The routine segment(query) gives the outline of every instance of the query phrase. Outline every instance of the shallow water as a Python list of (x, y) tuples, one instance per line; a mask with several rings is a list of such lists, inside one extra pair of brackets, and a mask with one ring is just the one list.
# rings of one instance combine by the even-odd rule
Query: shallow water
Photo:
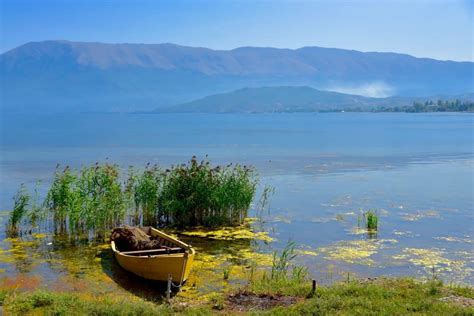
[[(236, 249), (244, 249), (247, 254), (256, 247), (266, 253), (281, 249), (289, 239), (296, 241), (299, 248), (298, 261), (308, 266), (312, 275), (322, 282), (331, 282), (352, 274), (364, 277), (410, 275), (424, 277), (439, 276), (447, 281), (474, 284), (474, 212), (474, 147), (473, 114), (330, 113), (326, 114), (270, 114), (248, 115), (174, 114), (154, 115), (110, 114), (83, 114), (78, 116), (30, 117), (2, 117), (0, 157), (0, 206), (3, 211), (12, 207), (12, 195), (23, 181), (32, 189), (37, 180), (43, 181), (42, 188), (50, 180), (57, 163), (78, 166), (107, 159), (125, 166), (132, 164), (143, 167), (149, 161), (163, 165), (185, 162), (193, 155), (208, 156), (215, 163), (239, 162), (256, 165), (261, 175), (261, 184), (275, 186), (270, 213), (264, 216), (265, 226), (275, 240), (269, 245), (258, 243), (237, 244), (188, 238), (202, 255), (188, 288), (188, 293), (202, 292), (229, 285), (220, 278), (223, 268), (230, 262), (239, 264), (230, 282), (238, 283), (248, 275), (249, 258), (237, 258)], [(105, 244), (70, 245), (66, 241), (48, 236), (27, 237), (25, 241), (6, 239), (2, 228), (1, 232), (0, 273), (17, 283), (26, 275), (29, 283), (52, 287), (71, 287), (77, 290), (99, 284), (95, 289), (100, 292), (117, 291), (140, 293), (145, 297), (154, 296), (154, 284), (141, 288), (134, 279), (117, 267)], [(380, 229), (375, 237), (360, 229), (357, 224), (361, 209), (376, 209), (380, 216)], [(207, 279), (215, 278), (215, 283), (205, 282), (201, 278), (207, 272)], [(0, 215), (0, 224), (5, 225), (6, 212)], [(260, 263), (269, 263), (265, 258), (259, 258)]]

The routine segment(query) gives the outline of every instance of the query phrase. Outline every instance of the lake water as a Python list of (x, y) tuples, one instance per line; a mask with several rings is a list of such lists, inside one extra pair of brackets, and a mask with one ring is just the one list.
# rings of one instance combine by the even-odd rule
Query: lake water
[[(311, 274), (322, 282), (331, 282), (353, 273), (360, 277), (395, 276), (408, 275), (424, 277), (438, 276), (449, 282), (474, 283), (474, 118), (472, 114), (339, 113), (311, 114), (94, 114), (17, 117), (2, 116), (0, 158), (0, 206), (4, 211), (11, 208), (13, 195), (22, 182), (33, 188), (37, 180), (48, 183), (57, 163), (76, 167), (108, 159), (121, 165), (144, 166), (148, 161), (165, 166), (188, 161), (191, 156), (208, 157), (214, 163), (237, 162), (256, 166), (261, 176), (261, 185), (272, 185), (275, 189), (269, 213), (264, 216), (265, 227), (277, 241), (261, 247), (262, 251), (280, 250), (290, 239), (297, 243), (299, 252), (298, 261), (308, 266)], [(376, 237), (358, 228), (361, 210), (376, 209), (381, 219)], [(0, 263), (0, 270), (7, 274), (21, 273), (11, 262)], [(26, 272), (48, 274), (46, 265), (33, 266)], [(4, 250), (15, 246), (4, 241), (2, 245)], [(2, 229), (0, 240), (5, 237)]]

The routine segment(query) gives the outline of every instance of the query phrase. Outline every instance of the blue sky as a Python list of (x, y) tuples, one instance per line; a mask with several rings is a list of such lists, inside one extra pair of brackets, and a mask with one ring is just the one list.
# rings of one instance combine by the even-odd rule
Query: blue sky
[(296, 48), (306, 46), (316, 46), (345, 48), (366, 51), (389, 51), (407, 53), (415, 56), (457, 60), (473, 60), (473, 6), (474, 0), (453, 1), (417, 1), (413, 0), (385, 1), (250, 1), (246, 0), (222, 1), (190, 1), (60, 0), (1, 0), (1, 33), (0, 52), (6, 51), (27, 42), (55, 39), (79, 41), (150, 43), (170, 42), (183, 45), (207, 47), (217, 49), (230, 49), (242, 46), (266, 46), (286, 48)]

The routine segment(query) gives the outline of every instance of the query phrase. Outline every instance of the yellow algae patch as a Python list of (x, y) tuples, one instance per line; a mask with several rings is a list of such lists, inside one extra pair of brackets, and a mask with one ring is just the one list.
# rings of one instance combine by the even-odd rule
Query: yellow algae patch
[(258, 240), (266, 242), (272, 242), (273, 238), (269, 236), (267, 232), (253, 232), (249, 225), (242, 225), (235, 227), (225, 227), (215, 230), (199, 229), (201, 230), (193, 230), (181, 232), (179, 234), (192, 237), (196, 237), (213, 239), (218, 240)]
[(378, 247), (377, 243), (371, 241), (357, 240), (352, 241), (344, 242), (335, 245), (332, 247), (320, 248), (319, 250), (324, 254), (326, 259), (340, 261), (344, 261), (350, 263), (356, 263), (361, 264), (370, 265), (374, 264), (373, 260), (369, 258), (374, 254), (377, 253)]
[(243, 249), (239, 251), (238, 251), (235, 256), (232, 256), (231, 259), (243, 260), (247, 263), (253, 263), (259, 266), (271, 266), (273, 261), (273, 254), (269, 253), (261, 253), (254, 251), (251, 249)]
[(427, 273), (434, 274), (440, 273), (444, 275), (452, 281), (454, 280), (463, 281), (472, 274), (474, 270), (466, 265), (466, 261), (460, 260), (452, 260), (444, 257), (444, 252), (439, 249), (408, 248), (404, 250), (403, 260), (404, 258), (414, 265), (422, 267)]
[(473, 240), (468, 238), (464, 238), (448, 236), (446, 237), (434, 237), (434, 239), (439, 240), (451, 242), (469, 243), (473, 243)]
[(435, 266), (444, 265), (449, 265), (451, 261), (443, 257), (443, 252), (439, 250), (435, 249), (410, 248), (409, 248), (402, 250), (407, 254), (411, 256), (409, 261), (416, 265), (427, 266), (431, 267)]
[(291, 223), (291, 219), (285, 216), (281, 215), (278, 215), (273, 218), (272, 222), (281, 222), (289, 224)]
[(233, 253), (229, 253), (211, 254), (198, 251), (195, 258), (195, 263), (199, 265), (203, 268), (215, 268), (225, 263), (230, 262), (239, 262), (246, 265), (254, 263), (259, 266), (272, 266), (273, 254), (269, 253), (261, 253), (251, 250), (253, 249), (244, 248), (237, 251)]
[(430, 210), (426, 211), (418, 211), (417, 213), (413, 214), (404, 214), (404, 216), (402, 218), (408, 221), (417, 221), (424, 218), (438, 218), (440, 217), (439, 212), (433, 210)]
[(379, 248), (385, 247), (385, 244), (389, 243), (390, 244), (398, 242), (393, 239), (383, 239), (381, 240), (356, 240), (340, 242), (331, 247), (327, 247), (319, 248), (320, 252), (324, 254), (326, 259), (330, 260), (343, 261), (349, 263), (354, 263), (366, 265), (373, 265), (374, 261), (370, 257), (378, 252)]
[(110, 246), (111, 248), (110, 244), (106, 243), (108, 244), (101, 244), (95, 247), (96, 249), (100, 250), (104, 250), (111, 249)]
[(369, 233), (370, 232), (366, 229), (358, 227), (354, 227), (350, 229), (349, 233), (353, 235), (364, 235)]
[(296, 251), (295, 249), (295, 254), (299, 255), (308, 256), (316, 256), (320, 255), (318, 253), (314, 251), (308, 250), (297, 249)]
[(399, 254), (401, 255), (396, 255), (392, 256), (392, 259), (397, 260), (404, 260), (408, 258), (409, 256), (406, 254)]
[(252, 224), (259, 221), (259, 218), (255, 217), (248, 217), (244, 219), (244, 224)]
[(47, 237), (47, 235), (43, 233), (36, 233), (31, 235), (33, 236), (33, 237), (37, 239), (42, 239)]
[(395, 235), (402, 236), (414, 237), (413, 232), (409, 231), (403, 231), (393, 230), (393, 234)]
[(210, 253), (198, 248), (192, 270), (186, 285), (177, 296), (188, 299), (195, 299), (201, 301), (206, 295), (218, 292), (221, 293), (236, 285), (244, 285), (254, 273), (258, 273), (262, 267), (267, 267), (271, 265), (273, 260), (273, 253), (262, 253), (254, 250), (250, 247), (240, 247), (227, 247), (224, 252)]

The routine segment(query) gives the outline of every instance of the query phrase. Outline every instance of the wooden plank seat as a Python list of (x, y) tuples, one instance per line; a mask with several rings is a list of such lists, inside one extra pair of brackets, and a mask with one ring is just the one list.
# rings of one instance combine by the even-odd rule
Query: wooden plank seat
[(132, 251), (120, 252), (121, 254), (128, 255), (144, 255), (159, 254), (178, 253), (184, 251), (184, 249), (179, 247), (166, 247), (164, 248), (156, 249), (144, 250)]

